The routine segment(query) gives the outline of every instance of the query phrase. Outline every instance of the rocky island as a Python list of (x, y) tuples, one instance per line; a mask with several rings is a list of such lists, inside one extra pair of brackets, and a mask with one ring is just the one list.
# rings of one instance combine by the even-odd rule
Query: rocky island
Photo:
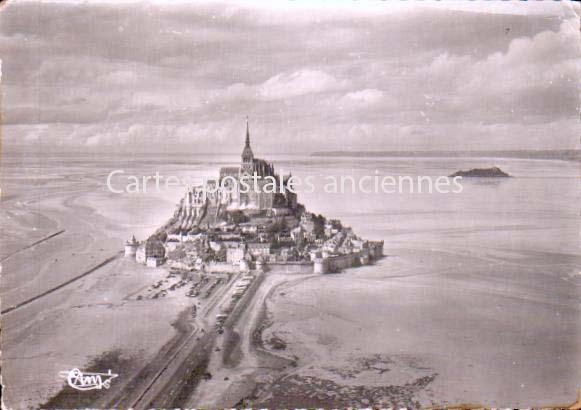
[(451, 178), (456, 177), (473, 177), (496, 178), (501, 178), (510, 177), (510, 175), (506, 173), (496, 166), (491, 168), (476, 168), (465, 171), (461, 170), (454, 173), (450, 175)]
[(189, 187), (168, 222), (141, 244), (134, 237), (125, 244), (125, 256), (135, 257), (138, 262), (154, 267), (166, 263), (175, 270), (208, 272), (233, 272), (264, 269), (269, 265), (286, 265), (286, 269), (319, 273), (335, 272), (345, 268), (367, 264), (383, 255), (383, 241), (371, 241), (362, 239), (336, 219), (328, 219), (323, 216), (308, 212), (297, 200), (297, 196), (292, 187), (292, 175), (277, 175), (272, 163), (254, 157), (250, 142), (250, 135), (247, 122), (245, 144), (239, 166), (221, 168), (218, 177), (203, 184)]

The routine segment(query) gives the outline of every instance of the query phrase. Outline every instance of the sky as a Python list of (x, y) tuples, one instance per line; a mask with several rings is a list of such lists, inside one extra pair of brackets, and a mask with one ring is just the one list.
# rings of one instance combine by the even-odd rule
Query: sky
[(3, 148), (62, 151), (122, 152), (240, 152), (248, 115), (254, 152), (299, 153), (326, 150), (459, 150), (576, 149), (579, 137), (579, 5), (571, 2), (460, 2), (286, 1), (190, 2), (168, 1), (59, 1), (48, 2), (7, 0), (0, 5), (0, 51), (2, 74)]

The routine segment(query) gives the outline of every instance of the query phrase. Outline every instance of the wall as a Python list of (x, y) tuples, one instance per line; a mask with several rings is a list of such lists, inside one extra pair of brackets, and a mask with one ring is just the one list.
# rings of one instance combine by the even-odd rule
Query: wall
[(326, 259), (328, 271), (331, 272), (337, 272), (341, 270), (359, 265), (359, 254), (349, 254), (345, 255), (333, 256)]
[(234, 265), (230, 263), (226, 262), (210, 262), (205, 264), (205, 271), (209, 273), (224, 272), (236, 273), (240, 271), (239, 265), (237, 264)]
[(312, 262), (287, 262), (285, 263), (281, 262), (279, 263), (276, 262), (272, 263), (265, 264), (267, 270), (275, 270), (278, 272), (290, 273), (303, 274), (312, 274), (314, 270)]

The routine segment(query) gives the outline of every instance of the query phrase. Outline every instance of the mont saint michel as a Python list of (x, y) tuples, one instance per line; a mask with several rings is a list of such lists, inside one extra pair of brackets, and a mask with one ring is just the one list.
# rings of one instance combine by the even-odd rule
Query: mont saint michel
[(581, 3), (572, 1), (418, 2), (295, 0), (260, 1), (70, 0), (7, 0), (0, 4), (1, 111), (0, 134), (0, 291), (2, 408), (7, 410), (322, 409), (576, 408), (581, 378), (581, 280), (578, 77)]
[(296, 193), (291, 185), (291, 175), (278, 175), (272, 163), (255, 157), (251, 145), (249, 126), (247, 121), (244, 145), (239, 166), (219, 168), (219, 178), (189, 188), (177, 207), (174, 215), (163, 227), (141, 244), (133, 236), (125, 245), (125, 256), (134, 257), (139, 262), (155, 268), (165, 262), (175, 271), (232, 272), (268, 269), (269, 265), (284, 266), (288, 270), (303, 272), (328, 273), (355, 266), (366, 265), (383, 256), (383, 241), (368, 241), (357, 236), (350, 227), (343, 226), (340, 220), (327, 218), (309, 212), (298, 202)]

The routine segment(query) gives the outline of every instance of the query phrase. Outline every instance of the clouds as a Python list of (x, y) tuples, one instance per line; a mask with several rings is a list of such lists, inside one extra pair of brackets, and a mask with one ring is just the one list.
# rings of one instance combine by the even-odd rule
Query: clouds
[(336, 79), (332, 76), (321, 71), (309, 69), (304, 69), (289, 73), (282, 73), (272, 77), (258, 87), (258, 97), (266, 101), (290, 98), (332, 90), (341, 87), (341, 82)]
[(0, 50), (3, 72), (5, 143), (26, 144), (43, 137), (64, 148), (96, 147), (131, 150), (134, 145), (166, 144), (170, 150), (215, 150), (217, 139), (225, 150), (237, 149), (244, 132), (243, 117), (250, 114), (257, 147), (264, 150), (313, 150), (353, 146), (389, 149), (403, 146), (414, 149), (430, 148), (481, 147), (483, 139), (493, 144), (489, 149), (571, 147), (576, 142), (578, 57), (578, 21), (573, 12), (579, 7), (565, 3), (508, 5), (495, 7), (492, 13), (485, 13), (475, 1), (458, 12), (440, 5), (387, 7), (382, 3), (354, 8), (346, 4), (328, 9), (319, 3), (287, 2), (284, 6), (267, 3), (92, 3), (58, 3), (12, 2), (0, 11)]
[(543, 31), (532, 37), (516, 38), (509, 43), (506, 51), (496, 51), (478, 60), (470, 55), (451, 55), (445, 52), (434, 58), (430, 64), (418, 70), (418, 75), (436, 83), (440, 88), (445, 87), (450, 91), (448, 97), (440, 101), (447, 109), (462, 113), (464, 118), (472, 118), (486, 123), (503, 122), (550, 122), (559, 117), (570, 118), (576, 115), (578, 105), (576, 84), (578, 75), (579, 44), (573, 21), (569, 20), (561, 23), (558, 31)]
[(364, 89), (364, 90), (347, 93), (342, 100), (349, 101), (357, 104), (366, 105), (372, 105), (380, 103), (384, 98), (384, 94), (381, 90), (373, 89)]
[(216, 90), (214, 96), (222, 101), (226, 101), (230, 99), (256, 100), (268, 102), (271, 101), (291, 99), (312, 94), (317, 94), (346, 87), (348, 81), (340, 81), (323, 71), (310, 69), (302, 69), (292, 72), (285, 72), (276, 75), (259, 84), (253, 84), (249, 85), (242, 83), (236, 83), (229, 86), (224, 90)]

